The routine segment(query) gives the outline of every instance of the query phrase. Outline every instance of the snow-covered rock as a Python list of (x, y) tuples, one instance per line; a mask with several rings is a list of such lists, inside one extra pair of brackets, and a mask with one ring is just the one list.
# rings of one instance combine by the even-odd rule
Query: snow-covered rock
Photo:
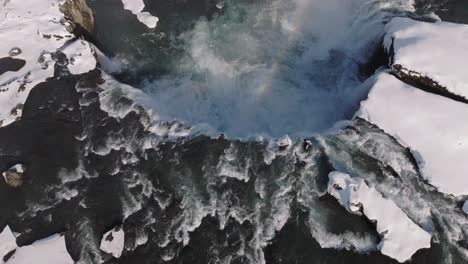
[(28, 246), (20, 247), (17, 248), (16, 251), (6, 263), (9, 264), (28, 264), (32, 263), (39, 264), (48, 264), (52, 263), (69, 264), (67, 263), (73, 264), (74, 262), (70, 256), (66, 248), (64, 236), (58, 235), (59, 234), (51, 236), (45, 239), (39, 240)]
[(144, 1), (142, 0), (122, 0), (125, 9), (130, 11), (135, 15), (136, 15), (139, 21), (144, 24), (149, 28), (154, 28), (156, 27), (159, 20), (158, 17), (153, 16), (148, 12), (142, 12), (145, 6)]
[(464, 121), (468, 118), (468, 105), (437, 95), (425, 92), (406, 84), (386, 73), (382, 73), (375, 77), (375, 83), (370, 92), (367, 99), (361, 103), (361, 107), (356, 116), (364, 119), (376, 125), (399, 140), (401, 144), (410, 148), (418, 162), (422, 175), (443, 192), (455, 195), (468, 194), (468, 122)]
[(64, 48), (63, 53), (68, 57), (68, 64), (67, 66), (71, 74), (79, 74), (83, 73), (88, 72), (96, 68), (96, 59), (93, 57), (94, 49), (87, 41), (77, 40), (72, 43)]
[(16, 238), (9, 227), (10, 226), (6, 226), (0, 234), (0, 263), (4, 263), (2, 261), (6, 255), (14, 250), (17, 246), (16, 242)]
[[(393, 46), (393, 64), (392, 68), (406, 77), (418, 81), (417, 78), (423, 83), (430, 86), (442, 86), (435, 89), (444, 89), (448, 92), (468, 99), (468, 63), (466, 58), (468, 58), (468, 25), (445, 22), (440, 21), (433, 23), (416, 21), (408, 18), (402, 18), (398, 17), (391, 20), (386, 26), (386, 34), (384, 44), (387, 50), (391, 51)], [(433, 81), (426, 80), (426, 77)]]
[(117, 227), (105, 233), (101, 241), (101, 244), (100, 249), (105, 252), (111, 254), (115, 257), (118, 258), (121, 256), (124, 246), (125, 235), (123, 230), (121, 227)]
[(391, 200), (385, 198), (376, 190), (368, 186), (362, 178), (352, 177), (347, 174), (335, 171), (329, 174), (328, 192), (337, 199), (342, 206), (351, 213), (363, 213), (370, 221), (376, 221), (376, 229), (382, 239), (378, 246), (382, 253), (401, 262), (408, 260), (417, 250), (430, 247), (431, 235), (417, 225)]
[(23, 105), (31, 89), (39, 83), (54, 75), (54, 69), (55, 61), (53, 56), (58, 50), (70, 56), (68, 64), (71, 72), (76, 74), (83, 73), (95, 68), (96, 61), (89, 43), (78, 40), (70, 43), (75, 37), (66, 29), (71, 26), (60, 11), (60, 6), (65, 0), (11, 0), (2, 2), (0, 26), (0, 57), (12, 57), (26, 61), (25, 65), (17, 71), (10, 71), (0, 75), (0, 126), (4, 126), (18, 119), (21, 115)]

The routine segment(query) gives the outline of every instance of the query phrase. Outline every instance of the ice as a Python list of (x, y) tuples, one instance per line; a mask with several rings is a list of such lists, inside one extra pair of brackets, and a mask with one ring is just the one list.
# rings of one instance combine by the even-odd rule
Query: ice
[(462, 208), (462, 209), (468, 216), (468, 200), (466, 200)]
[(122, 0), (122, 2), (124, 6), (124, 8), (130, 11), (135, 15), (136, 15), (139, 21), (144, 24), (149, 28), (155, 28), (159, 19), (156, 17), (147, 12), (142, 12), (145, 6), (145, 5), (143, 0)]
[(422, 175), (443, 192), (455, 195), (461, 195), (468, 194), (468, 122), (464, 122), (468, 114), (468, 105), (440, 96), (422, 91), (406, 84), (386, 73), (380, 73), (375, 78), (375, 83), (368, 96), (367, 100), (361, 103), (361, 107), (356, 116), (363, 118), (379, 127), (396, 138), (404, 145), (410, 148), (418, 162)]
[(439, 84), (444, 87), (450, 92), (464, 97), (468, 99), (468, 79), (466, 58), (468, 58), (468, 25), (438, 21), (434, 23), (430, 23), (417, 21), (407, 18), (394, 18), (386, 26), (385, 47), (390, 50), (393, 42), (394, 54), (394, 64), (399, 64), (409, 71), (415, 71), (411, 75), (418, 75), (428, 77)]
[(9, 227), (10, 226), (6, 226), (0, 234), (0, 260), (2, 260), (6, 255), (12, 251), (17, 247), (16, 242), (16, 238)]
[(352, 213), (363, 213), (370, 221), (376, 221), (376, 229), (382, 239), (378, 246), (382, 253), (395, 259), (400, 262), (404, 262), (410, 259), (413, 254), (420, 249), (425, 248), (430, 248), (431, 235), (414, 223), (392, 200), (384, 198), (379, 192), (365, 183), (364, 179), (357, 177), (353, 177), (344, 173), (334, 171), (329, 174), (328, 192), (337, 199), (344, 208)]
[(39, 264), (48, 264), (53, 263), (68, 264), (73, 264), (74, 262), (67, 251), (64, 236), (58, 235), (54, 235), (50, 237), (42, 240), (40, 240), (35, 242), (31, 245), (17, 248), (15, 253), (12, 256), (6, 263), (9, 264), (28, 264), (32, 263)]
[(125, 235), (123, 230), (121, 227), (117, 227), (105, 233), (101, 241), (101, 244), (100, 249), (107, 253), (111, 254), (118, 259), (121, 255), (124, 247)]

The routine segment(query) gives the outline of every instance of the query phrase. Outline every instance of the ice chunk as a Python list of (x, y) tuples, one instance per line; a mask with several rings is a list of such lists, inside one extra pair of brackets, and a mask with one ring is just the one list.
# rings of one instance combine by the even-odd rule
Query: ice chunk
[(462, 208), (462, 209), (468, 216), (468, 200), (466, 200)]
[(123, 230), (121, 227), (117, 227), (105, 233), (101, 241), (101, 244), (100, 249), (105, 252), (111, 254), (115, 257), (118, 258), (121, 256), (124, 246), (125, 235)]
[(366, 101), (362, 102), (357, 116), (365, 119), (381, 128), (387, 133), (394, 136), (404, 145), (410, 148), (418, 162), (422, 175), (443, 192), (456, 195), (468, 194), (468, 124), (465, 120), (468, 115), (468, 105), (440, 96), (422, 91), (406, 84), (386, 73), (382, 73), (376, 76), (376, 81), (370, 92)]
[(376, 190), (368, 186), (362, 178), (352, 177), (347, 174), (335, 171), (329, 174), (328, 192), (337, 199), (344, 208), (350, 212), (355, 213), (363, 213), (370, 221), (376, 221), (376, 228), (382, 239), (378, 246), (382, 253), (401, 262), (408, 260), (417, 250), (430, 247), (431, 235), (417, 225), (391, 200), (385, 198)]
[(130, 11), (135, 15), (136, 15), (139, 21), (144, 24), (149, 28), (155, 28), (159, 20), (158, 17), (152, 16), (150, 13), (146, 12), (142, 12), (145, 6), (144, 1), (142, 0), (122, 0), (125, 9)]

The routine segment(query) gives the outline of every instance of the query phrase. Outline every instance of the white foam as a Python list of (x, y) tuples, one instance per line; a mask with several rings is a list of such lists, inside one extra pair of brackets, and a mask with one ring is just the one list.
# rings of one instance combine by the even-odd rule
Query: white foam
[(94, 48), (87, 41), (77, 40), (67, 46), (62, 51), (67, 57), (69, 61), (67, 67), (72, 74), (79, 74), (88, 72), (96, 68), (97, 61), (94, 57)]
[[(103, 72), (102, 77), (105, 81), (100, 86), (104, 91), (99, 94), (100, 106), (102, 110), (106, 112), (111, 116), (118, 119), (122, 119), (132, 111), (138, 111), (137, 107), (143, 107), (150, 119), (149, 124), (145, 124), (147, 130), (161, 138), (174, 139), (185, 137), (193, 133), (191, 128), (184, 126), (178, 122), (166, 122), (160, 118), (159, 114), (153, 111), (151, 100), (145, 93), (140, 90), (128, 85), (120, 83), (110, 76)], [(115, 104), (121, 99), (129, 99), (133, 102), (129, 105), (119, 106)], [(146, 148), (150, 148), (154, 146), (151, 141), (145, 141)], [(105, 153), (111, 149), (106, 149)]]
[[(365, 62), (373, 45), (377, 45), (384, 31), (383, 19), (388, 15), (382, 8), (410, 10), (412, 1), (376, 1), (354, 0), (347, 1), (335, 0), (279, 0), (256, 3), (229, 3), (237, 7), (224, 6), (224, 15), (209, 21), (200, 18), (193, 29), (181, 35), (187, 55), (174, 63), (173, 73), (145, 85), (146, 91), (152, 95), (154, 112), (158, 113), (163, 121), (179, 120), (203, 133), (224, 133), (229, 137), (249, 138), (264, 135), (280, 137), (288, 133), (291, 137), (306, 136), (328, 129), (337, 121), (350, 117), (368, 90), (357, 77), (359, 63)], [(237, 9), (246, 13), (243, 20), (234, 19), (239, 15)]]
[(363, 213), (368, 219), (377, 221), (376, 229), (382, 239), (378, 246), (382, 253), (395, 259), (401, 262), (408, 261), (416, 251), (422, 248), (430, 248), (431, 235), (417, 225), (391, 200), (385, 198), (377, 191), (366, 184), (362, 178), (352, 177), (347, 174), (335, 171), (329, 174), (328, 192), (337, 199), (344, 208), (350, 212), (355, 213)]

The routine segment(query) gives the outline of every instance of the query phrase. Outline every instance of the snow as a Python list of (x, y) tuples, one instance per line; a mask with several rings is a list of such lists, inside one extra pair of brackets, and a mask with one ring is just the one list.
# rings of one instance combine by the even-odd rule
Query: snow
[(63, 52), (69, 60), (68, 68), (71, 74), (79, 74), (88, 72), (96, 68), (97, 61), (94, 57), (94, 48), (88, 42), (80, 40), (75, 41), (64, 49)]
[(361, 210), (367, 218), (376, 222), (376, 229), (382, 239), (378, 246), (382, 253), (401, 262), (409, 260), (416, 251), (423, 248), (430, 248), (431, 235), (414, 223), (392, 200), (384, 198), (379, 192), (365, 183), (364, 179), (357, 177), (352, 177), (347, 174), (335, 171), (329, 174), (328, 192), (337, 199), (342, 206), (351, 213), (360, 213)]
[(121, 255), (124, 247), (125, 235), (123, 230), (120, 226), (116, 228), (111, 230), (104, 234), (103, 239), (102, 237), (100, 249), (105, 252), (113, 255), (114, 257), (119, 258)]
[(32, 263), (39, 264), (47, 264), (52, 263), (69, 264), (67, 263), (73, 264), (74, 262), (70, 256), (66, 248), (64, 236), (58, 235), (54, 235), (48, 238), (36, 241), (31, 245), (17, 248), (16, 252), (13, 255), (6, 263), (9, 264), (28, 264)]
[[(75, 37), (67, 31), (66, 27), (69, 23), (64, 20), (64, 16), (59, 10), (59, 6), (64, 0), (12, 0), (3, 2), (0, 11), (0, 58), (10, 56), (27, 61), (26, 65), (17, 72), (6, 72), (0, 76), (0, 126), (4, 126), (14, 121), (21, 116), (21, 109), (31, 89), (39, 83), (54, 75), (54, 63), (51, 54), (59, 50), (73, 57), (75, 62), (69, 65), (70, 71), (75, 74), (87, 72), (96, 65), (96, 60), (92, 56), (91, 47), (84, 45), (79, 45), (81, 42), (64, 45)], [(10, 53), (14, 48), (15, 52)]]
[(145, 5), (143, 0), (122, 0), (125, 9), (130, 11), (135, 15), (136, 15), (139, 21), (144, 24), (149, 28), (155, 28), (159, 19), (156, 17), (147, 12), (142, 12), (143, 8), (144, 9)]
[(370, 92), (367, 100), (361, 103), (361, 107), (356, 116), (365, 119), (381, 128), (387, 133), (398, 139), (400, 143), (410, 148), (416, 159), (423, 177), (428, 180), (441, 191), (449, 194), (458, 195), (468, 194), (468, 122), (464, 122), (468, 114), (468, 105), (437, 95), (425, 92), (404, 83), (386, 73), (381, 73), (375, 77), (375, 83)]
[(400, 17), (391, 20), (386, 26), (385, 46), (388, 50), (391, 46), (393, 41), (395, 55), (394, 56), (394, 64), (402, 65), (405, 69), (417, 72), (412, 74), (424, 76), (429, 78), (437, 82), (451, 93), (468, 98), (468, 79), (466, 58), (468, 57), (468, 25), (438, 21), (434, 23), (422, 22)]
[(468, 200), (466, 200), (462, 208), (462, 209), (468, 216)]
[(0, 261), (9, 253), (17, 247), (16, 242), (16, 238), (9, 227), (10, 226), (6, 226), (0, 234)]

